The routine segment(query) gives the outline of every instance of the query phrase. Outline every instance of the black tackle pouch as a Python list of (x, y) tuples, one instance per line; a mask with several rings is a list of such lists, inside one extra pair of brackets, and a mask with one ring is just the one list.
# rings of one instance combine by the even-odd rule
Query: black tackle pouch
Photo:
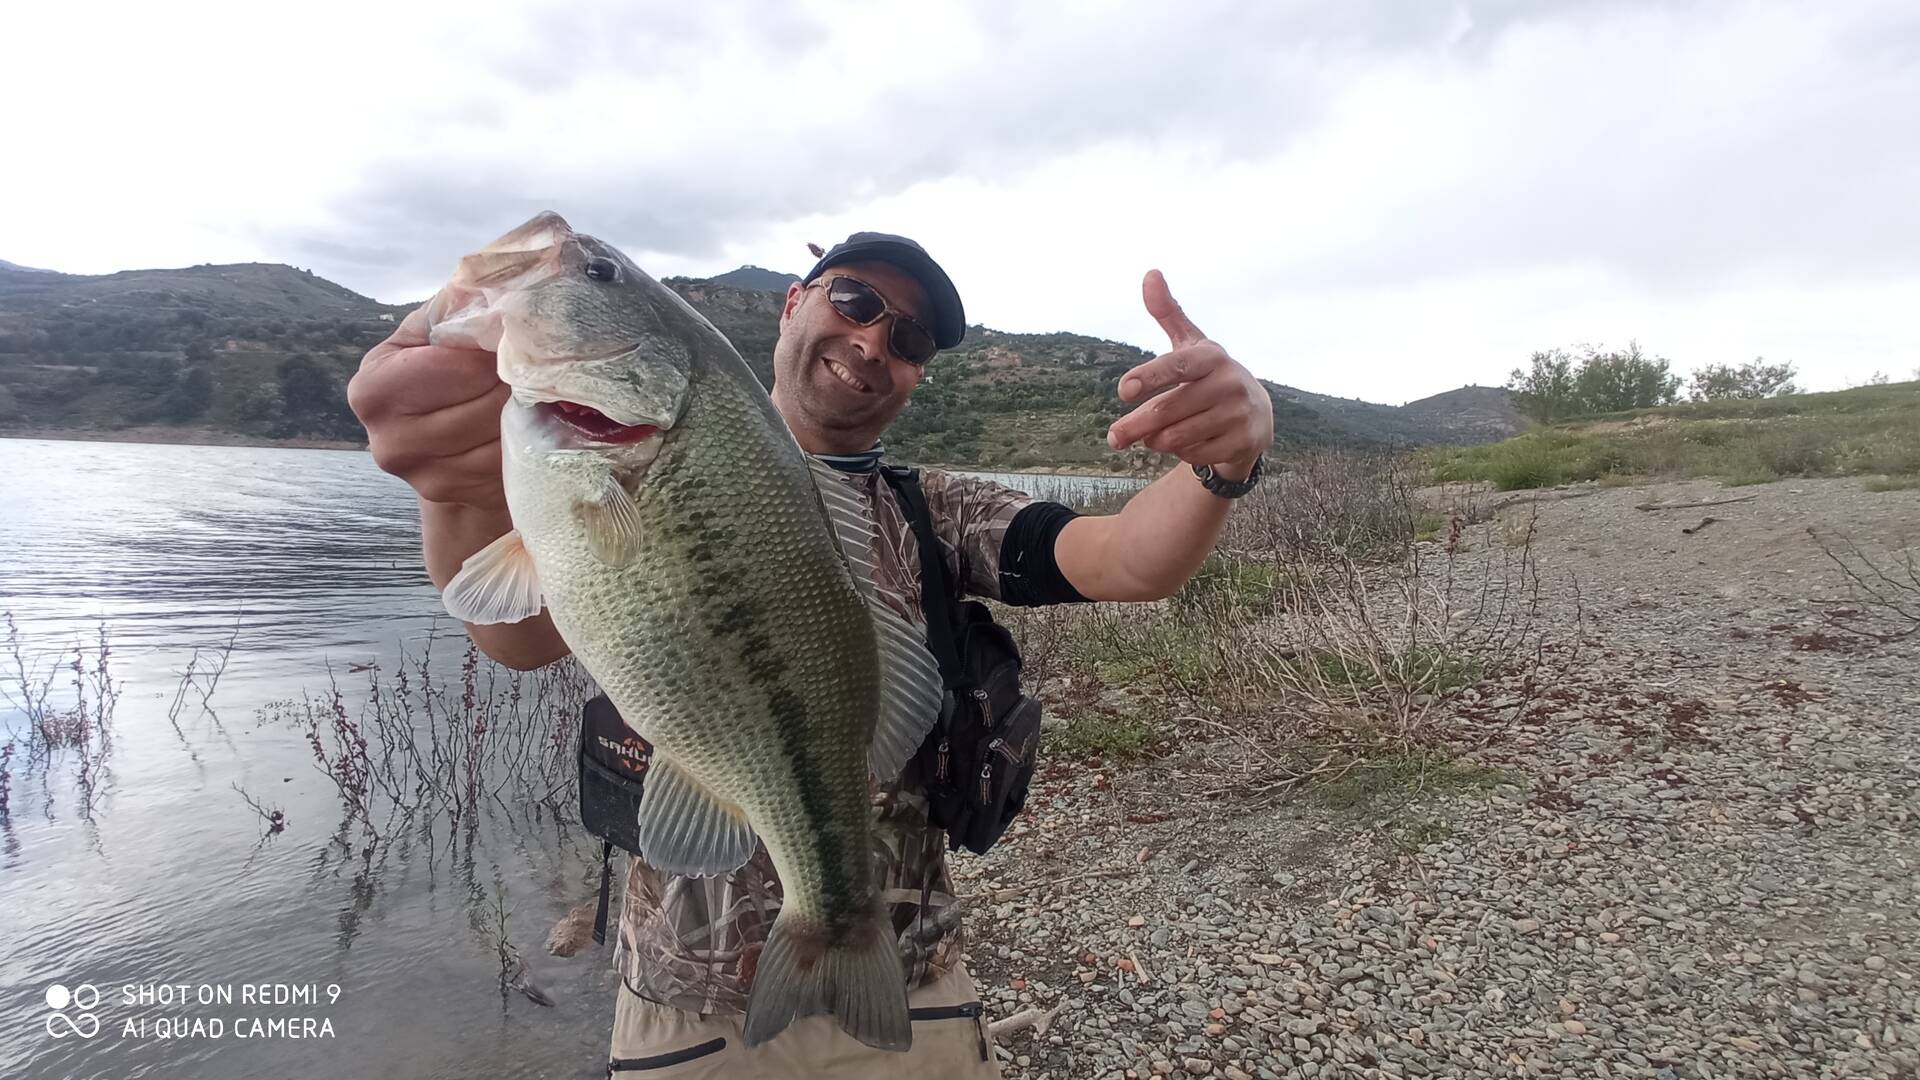
[(1021, 658), (1011, 633), (994, 621), (985, 603), (959, 600), (958, 584), (950, 581), (915, 470), (883, 466), (883, 474), (903, 504), (920, 550), (923, 608), (927, 619), (929, 644), (941, 670), (945, 691), (940, 715), (915, 756), (928, 797), (930, 821), (948, 832), (950, 848), (984, 854), (1003, 834), (1024, 805), (1037, 760), (1042, 710), (1039, 702), (1025, 694), (1021, 685)]
[(604, 693), (589, 700), (584, 707), (578, 753), (580, 818), (589, 833), (603, 842), (603, 864), (593, 936), (596, 943), (604, 943), (610, 896), (612, 849), (617, 847), (630, 853), (638, 854), (638, 808), (653, 748), (628, 725)]

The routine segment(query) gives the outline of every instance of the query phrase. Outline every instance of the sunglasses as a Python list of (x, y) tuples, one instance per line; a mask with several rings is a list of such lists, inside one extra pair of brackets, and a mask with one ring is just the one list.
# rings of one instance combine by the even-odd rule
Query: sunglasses
[(932, 335), (909, 314), (891, 306), (874, 288), (859, 279), (841, 275), (824, 282), (812, 282), (807, 288), (824, 287), (829, 302), (838, 314), (857, 325), (870, 326), (891, 314), (892, 320), (888, 334), (888, 346), (902, 359), (915, 366), (924, 366), (938, 350)]

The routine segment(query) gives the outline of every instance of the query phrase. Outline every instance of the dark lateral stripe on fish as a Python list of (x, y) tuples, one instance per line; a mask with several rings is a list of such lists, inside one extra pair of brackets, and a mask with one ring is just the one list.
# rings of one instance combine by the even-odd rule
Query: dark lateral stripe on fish
[[(836, 823), (833, 793), (828, 785), (821, 783), (822, 769), (804, 767), (813, 764), (816, 740), (809, 728), (805, 703), (784, 686), (768, 687), (768, 699), (775, 722), (773, 726), (790, 761), (795, 762), (794, 785), (808, 819), (823, 826)], [(822, 916), (829, 927), (837, 931), (853, 924), (863, 909), (867, 873), (850, 874), (847, 855), (865, 858), (865, 851), (850, 853), (845, 850), (845, 829), (820, 828), (804, 840), (817, 855), (821, 877)], [(862, 841), (868, 833), (863, 827), (856, 832)], [(864, 787), (861, 802), (864, 811)]]
[[(714, 613), (709, 632), (738, 643), (739, 654), (756, 658), (745, 674), (767, 699), (774, 727), (791, 768), (794, 788), (809, 819), (824, 826), (836, 821), (834, 791), (821, 780), (827, 774), (817, 731), (809, 724), (807, 703), (787, 684), (791, 669), (768, 635), (770, 615), (749, 583), (748, 567), (739, 560), (737, 546), (720, 546), (709, 533), (705, 515), (696, 511), (677, 518), (672, 527), (690, 561), (700, 568), (692, 577), (693, 593)], [(836, 930), (853, 924), (864, 914), (866, 875), (853, 868), (865, 866), (866, 851), (847, 851), (846, 829), (820, 828), (805, 840), (818, 860), (825, 922)], [(854, 830), (863, 841), (868, 833), (862, 828)]]

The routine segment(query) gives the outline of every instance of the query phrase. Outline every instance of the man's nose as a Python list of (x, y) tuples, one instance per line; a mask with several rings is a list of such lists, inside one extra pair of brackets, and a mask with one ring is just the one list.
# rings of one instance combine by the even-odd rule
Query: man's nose
[(892, 357), (888, 344), (888, 332), (889, 318), (884, 317), (873, 324), (866, 326), (856, 326), (854, 337), (866, 359), (884, 366)]

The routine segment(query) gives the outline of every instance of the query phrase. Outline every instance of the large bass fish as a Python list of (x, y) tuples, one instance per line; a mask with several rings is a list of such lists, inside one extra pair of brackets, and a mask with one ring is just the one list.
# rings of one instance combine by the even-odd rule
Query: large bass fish
[(748, 1045), (767, 1042), (800, 1016), (831, 1012), (843, 1030), (872, 1047), (907, 1050), (912, 1040), (901, 960), (879, 903), (870, 836), (869, 773), (891, 778), (919, 745), (939, 708), (939, 671), (915, 630), (872, 596), (872, 526), (858, 496), (802, 451), (746, 363), (708, 321), (615, 249), (546, 212), (461, 262), (450, 284), (429, 303), (432, 342), (490, 348), (512, 393), (501, 420), (504, 488), (514, 529), (467, 560), (443, 592), (448, 611), (468, 623), (515, 622), (547, 609), (567, 645), (654, 751), (639, 811), (641, 855), (664, 872), (701, 876), (735, 870), (764, 842), (783, 889), (783, 905), (756, 968), (744, 1026)]

